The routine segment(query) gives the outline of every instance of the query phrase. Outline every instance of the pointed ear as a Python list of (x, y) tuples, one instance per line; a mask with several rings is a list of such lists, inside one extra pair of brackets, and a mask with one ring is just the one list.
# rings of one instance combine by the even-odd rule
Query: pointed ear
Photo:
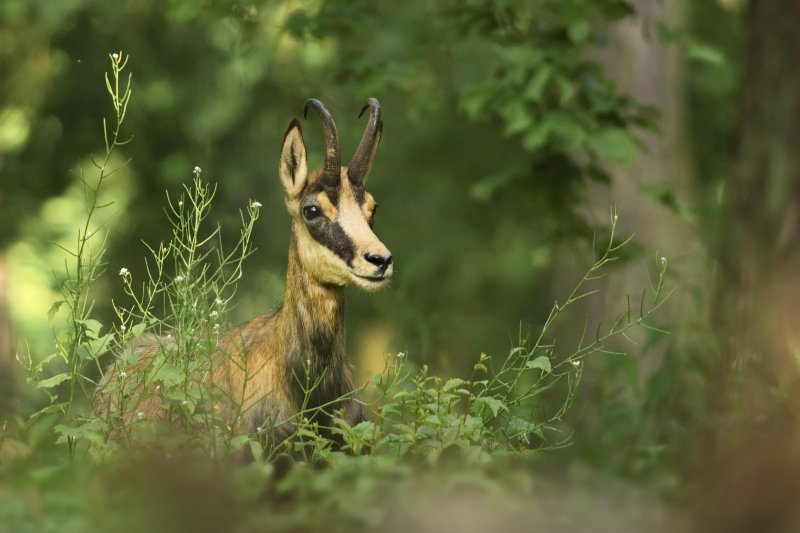
[(299, 121), (295, 117), (290, 124), (285, 135), (280, 156), (280, 179), (284, 189), (287, 206), (291, 212), (295, 208), (301, 192), (305, 185), (308, 172), (306, 150)]

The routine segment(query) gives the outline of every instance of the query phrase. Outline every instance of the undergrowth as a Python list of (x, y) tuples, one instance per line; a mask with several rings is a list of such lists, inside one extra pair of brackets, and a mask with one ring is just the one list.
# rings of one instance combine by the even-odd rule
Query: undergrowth
[[(94, 161), (96, 176), (81, 175), (86, 201), (86, 216), (61, 278), (62, 298), (52, 306), (51, 316), (66, 311), (65, 327), (54, 331), (56, 352), (43, 358), (20, 354), (31, 387), (47, 397), (47, 405), (16, 424), (15, 439), (51, 427), (59, 446), (47, 452), (48, 462), (74, 472), (65, 478), (48, 471), (45, 459), (28, 458), (26, 463), (3, 461), (4, 474), (28, 468), (50, 484), (44, 493), (53, 496), (53, 486), (68, 490), (90, 472), (100, 480), (89, 492), (108, 503), (111, 493), (146, 505), (154, 484), (130, 473), (131, 456), (145, 457), (149, 469), (159, 464), (153, 480), (174, 468), (173, 475), (186, 476), (185, 464), (191, 464), (198, 485), (182, 490), (219, 492), (223, 486), (231, 490), (218, 498), (251, 512), (235, 520), (242, 531), (267, 522), (287, 528), (324, 528), (330, 516), (344, 529), (381, 524), (389, 509), (379, 503), (395, 490), (415, 490), (407, 475), (423, 466), (470, 472), (491, 470), (497, 464), (569, 444), (570, 433), (563, 421), (575, 398), (587, 358), (599, 353), (625, 356), (609, 344), (634, 328), (654, 329), (651, 317), (668, 296), (663, 288), (667, 260), (656, 259), (657, 280), (632, 303), (629, 299), (609, 327), (590, 330), (588, 317), (577, 341), (555, 340), (554, 328), (577, 303), (596, 294), (591, 283), (601, 277), (626, 243), (616, 235), (618, 212), (611, 210), (608, 242), (594, 246), (594, 262), (566, 298), (555, 302), (536, 335), (521, 338), (504, 358), (480, 354), (469, 377), (440, 377), (426, 366), (418, 367), (404, 354), (386, 355), (384, 369), (348, 396), (364, 403), (370, 419), (351, 427), (338, 410), (340, 402), (301, 410), (286, 420), (274, 420), (251, 435), (239, 425), (241, 398), (226, 397), (210, 385), (209, 375), (227, 356), (218, 346), (228, 329), (227, 314), (241, 278), (260, 204), (254, 200), (242, 209), (239, 236), (231, 250), (224, 250), (220, 228), (207, 223), (215, 192), (196, 167), (193, 178), (177, 196), (167, 196), (164, 213), (171, 232), (168, 241), (147, 248), (146, 272), (132, 272), (124, 267), (114, 268), (128, 300), (113, 303), (116, 319), (107, 325), (96, 319), (92, 286), (109, 267), (106, 258), (106, 224), (96, 219), (112, 206), (98, 204), (99, 191), (119, 168), (109, 168), (112, 154), (126, 145), (121, 133), (131, 95), (130, 76), (125, 76), (128, 57), (118, 52), (110, 56), (111, 70), (105, 81), (115, 111), (110, 126), (104, 120), (105, 153)], [(42, 526), (46, 521), (30, 521), (33, 511), (23, 495), (14, 506), (0, 506), (0, 518), (15, 523)], [(75, 501), (73, 514), (82, 516), (76, 529), (99, 525), (113, 530), (114, 514), (93, 515)], [(275, 425), (292, 424), (294, 436), (270, 447), (263, 444)], [(142, 399), (159, 397), (157, 420), (142, 411)], [(315, 414), (322, 409), (332, 416), (332, 427), (320, 428)], [(497, 483), (491, 475), (474, 478), (470, 482), (487, 488)], [(239, 464), (247, 456), (247, 464), (206, 471), (207, 464)], [(133, 477), (133, 483), (119, 487), (115, 474)], [(304, 390), (308, 399), (317, 384), (306, 380)], [(154, 347), (146, 358), (139, 349), (145, 342)], [(163, 464), (164, 457), (180, 457), (180, 463)], [(166, 498), (179, 507), (175, 493)], [(301, 511), (314, 507), (313, 516)], [(131, 486), (148, 487), (138, 493)], [(73, 466), (58, 458), (67, 456)]]

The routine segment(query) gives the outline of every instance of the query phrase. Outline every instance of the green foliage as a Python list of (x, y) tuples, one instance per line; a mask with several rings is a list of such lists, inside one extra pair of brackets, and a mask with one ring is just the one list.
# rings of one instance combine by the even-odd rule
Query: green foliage
[[(29, 48), (47, 58), (32, 85), (17, 71), (0, 85), (10, 98), (0, 113), (0, 155), (13, 185), (3, 189), (0, 227), (17, 260), (33, 240), (53, 240), (69, 210), (38, 208), (43, 199), (63, 207), (75, 189), (70, 178), (52, 170), (78, 167), (97, 129), (87, 119), (100, 94), (85, 81), (100, 77), (96, 51), (125, 42), (136, 56), (137, 78), (133, 86), (138, 105), (118, 115), (130, 94), (109, 83), (119, 132), (122, 117), (138, 137), (121, 151), (114, 134), (98, 171), (107, 173), (125, 163), (125, 187), (114, 191), (120, 217), (87, 226), (79, 236), (90, 242), (59, 286), (67, 292), (47, 313), (57, 334), (57, 353), (43, 358), (41, 330), (18, 318), (36, 347), (25, 360), (32, 386), (48, 403), (11, 434), (34, 449), (34, 459), (0, 464), (12, 495), (0, 503), (0, 520), (19, 530), (118, 528), (146, 508), (160, 509), (151, 479), (144, 483), (118, 463), (134, 450), (177, 455), (184, 446), (194, 453), (192, 469), (222, 470), (196, 482), (241, 515), (228, 517), (245, 530), (281, 523), (280, 530), (322, 528), (335, 521), (344, 531), (380, 524), (391, 514), (392, 496), (413, 493), (420, 472), (434, 467), (427, 484), (452, 467), (445, 484), (463, 480), (480, 495), (527, 494), (523, 482), (503, 471), (504, 464), (568, 444), (574, 427), (567, 419), (589, 354), (624, 358), (611, 341), (636, 327), (653, 328), (652, 315), (663, 300), (664, 263), (657, 260), (658, 280), (639, 306), (629, 303), (606, 330), (587, 326), (577, 344), (555, 332), (569, 317), (565, 311), (593, 295), (598, 275), (620, 260), (614, 211), (609, 239), (576, 289), (550, 307), (548, 295), (556, 243), (605, 234), (584, 220), (583, 195), (589, 180), (609, 182), (613, 165), (632, 162), (640, 149), (636, 129), (652, 127), (653, 112), (621, 95), (589, 51), (603, 45), (608, 23), (631, 14), (625, 1), (482, 1), (399, 4), (336, 0), (282, 5), (264, 2), (177, 2), (142, 4), (133, 10), (93, 0), (61, 4), (55, 12), (14, 0), (0, 7), (14, 38), (0, 61)], [(400, 278), (391, 293), (352, 301), (354, 330), (368, 319), (392, 323), (395, 346), (406, 346), (411, 357), (387, 356), (385, 369), (356, 393), (371, 411), (370, 421), (352, 427), (336, 415), (332, 428), (319, 428), (310, 408), (292, 416), (296, 437), (273, 449), (262, 449), (261, 435), (243, 434), (212, 408), (219, 397), (205, 387), (205, 375), (218, 362), (217, 341), (229, 323), (260, 310), (280, 293), (286, 229), (277, 213), (259, 235), (251, 235), (262, 199), (265, 213), (282, 212), (274, 170), (282, 130), (305, 96), (321, 96), (335, 112), (344, 148), (361, 134), (355, 116), (365, 96), (381, 97), (387, 132), (370, 186), (383, 205), (378, 228), (397, 256)], [(103, 372), (131, 396), (102, 418), (88, 404)], [(138, 419), (135, 397), (150, 387), (165, 399), (166, 419), (186, 432)], [(505, 328), (519, 318), (543, 325), (536, 335), (519, 335), (506, 355)], [(146, 373), (127, 371), (142, 362), (131, 346), (142, 339), (156, 339), (157, 349)], [(94, 511), (69, 496), (87, 487), (111, 512)], [(210, 187), (197, 171), (191, 185), (182, 182), (196, 162), (220, 179), (220, 188)], [(63, 468), (63, 448), (48, 449), (55, 435), (72, 452), (73, 466)], [(168, 199), (166, 225), (158, 195), (183, 186), (183, 196)], [(232, 236), (207, 220), (213, 198), (222, 227), (239, 226)], [(247, 467), (228, 470), (224, 461), (245, 454), (255, 458)], [(95, 182), (90, 182), (87, 207), (104, 209)], [(256, 244), (260, 248), (242, 281), (237, 292), (242, 263)], [(76, 517), (73, 525), (45, 524), (48, 515)], [(47, 276), (58, 262), (50, 256), (35, 267)], [(144, 261), (134, 241), (152, 244)], [(320, 141), (308, 133), (312, 160)], [(27, 175), (36, 176), (35, 186), (23, 187)], [(93, 460), (111, 473), (98, 476)], [(115, 476), (134, 483), (121, 489)], [(321, 407), (335, 415), (336, 404)]]
[[(106, 181), (121, 169), (111, 164), (113, 152), (129, 142), (120, 136), (131, 95), (131, 78), (123, 74), (129, 58), (119, 53), (109, 54), (111, 73), (105, 76), (106, 91), (111, 98), (114, 111), (113, 120), (110, 126), (103, 120), (105, 150), (103, 157), (92, 161), (97, 176), (91, 180), (81, 171), (80, 179), (83, 186), (86, 212), (82, 226), (78, 229), (75, 247), (66, 251), (73, 260), (65, 266), (65, 277), (60, 283), (61, 299), (54, 303), (47, 315), (51, 318), (61, 307), (66, 308), (68, 328), (65, 334), (56, 336), (56, 351), (35, 364), (29, 352), (22, 362), (28, 372), (28, 382), (49, 395), (50, 405), (32, 417), (57, 411), (62, 413), (67, 424), (74, 421), (77, 395), (88, 396), (93, 388), (92, 381), (86, 376), (85, 368), (109, 351), (112, 335), (101, 335), (102, 323), (92, 318), (94, 303), (88, 290), (100, 277), (104, 269), (105, 239), (95, 220), (111, 204), (99, 204), (99, 195)], [(60, 367), (66, 366), (67, 370), (44, 379), (40, 378), (47, 364), (58, 363)], [(64, 434), (72, 452), (74, 434)], [(61, 384), (62, 393), (50, 391)]]
[[(490, 357), (482, 353), (470, 380), (429, 376), (427, 365), (415, 373), (405, 369), (405, 355), (399, 353), (397, 364), (387, 359), (385, 371), (371, 380), (380, 397), (372, 405), (376, 421), (363, 422), (353, 427), (338, 416), (329, 433), (344, 443), (340, 448), (332, 438), (322, 435), (313, 415), (316, 411), (328, 410), (337, 403), (309, 407), (307, 401), (318, 384), (306, 381), (304, 407), (290, 419), (261, 429), (266, 433), (287, 422), (295, 424), (295, 436), (263, 455), (254, 436), (236, 433), (237, 399), (219, 397), (207, 381), (217, 365), (227, 363), (225, 354), (218, 351), (226, 304), (234, 295), (244, 260), (250, 253), (250, 237), (261, 204), (252, 200), (242, 218), (241, 237), (232, 252), (223, 252), (219, 227), (204, 235), (203, 229), (215, 192), (201, 180), (201, 168), (195, 167), (195, 180), (176, 201), (169, 198), (166, 211), (173, 234), (169, 243), (149, 248), (145, 282), (136, 291), (132, 274), (125, 266), (118, 272), (132, 305), (115, 307), (119, 324), (109, 333), (102, 335), (103, 324), (90, 316), (94, 304), (87, 296), (104, 250), (90, 256), (86, 246), (89, 225), (97, 207), (97, 190), (107, 176), (105, 163), (96, 165), (101, 175), (92, 196), (87, 196), (87, 216), (74, 257), (78, 266), (66, 274), (64, 299), (53, 306), (66, 305), (70, 312), (66, 343), (59, 354), (71, 370), (39, 380), (44, 364), (29, 364), (30, 383), (45, 392), (66, 382), (70, 400), (59, 403), (57, 395), (50, 395), (51, 405), (38, 413), (51, 412), (54, 406), (63, 412), (63, 422), (54, 428), (73, 453), (77, 441), (104, 448), (141, 441), (141, 426), (153, 430), (144, 412), (136, 412), (148, 396), (158, 397), (164, 413), (158, 417), (162, 433), (155, 433), (168, 441), (176, 427), (181, 427), (197, 452), (212, 456), (225, 449), (234, 454), (247, 445), (254, 456), (267, 463), (280, 456), (333, 463), (350, 453), (401, 458), (420, 457), (433, 464), (447, 450), (458, 450), (470, 463), (490, 461), (492, 455), (552, 446), (547, 434), (571, 406), (580, 377), (582, 358), (605, 349), (606, 341), (636, 326), (649, 327), (646, 320), (663, 302), (662, 289), (666, 262), (662, 259), (650, 307), (646, 309), (643, 296), (638, 318), (633, 318), (630, 306), (605, 333), (598, 330), (594, 341), (586, 341), (586, 329), (571, 354), (558, 358), (555, 340), (546, 341), (557, 318), (573, 304), (598, 292), (584, 290), (584, 285), (599, 278), (600, 270), (619, 258), (615, 255), (626, 243), (614, 242), (618, 214), (612, 210), (610, 240), (593, 266), (562, 303), (556, 302), (534, 343), (529, 348), (523, 338), (494, 371)], [(91, 381), (83, 369), (87, 363), (95, 364), (112, 349), (116, 356), (107, 370), (94, 404), (103, 406), (97, 414), (74, 415), (77, 386)], [(117, 125), (106, 147), (106, 161), (115, 146), (130, 96), (129, 86), (120, 94), (118, 79), (128, 59), (116, 53), (112, 57), (112, 83), (106, 83), (117, 113)], [(537, 418), (541, 393), (556, 386), (561, 380), (566, 380), (566, 396), (559, 408), (542, 420)], [(141, 342), (149, 339), (153, 347), (144, 353)], [(153, 435), (145, 433), (144, 440), (154, 446)], [(93, 397), (93, 391), (84, 389), (85, 399)], [(568, 440), (560, 437), (556, 447)]]
[[(597, 62), (588, 57), (588, 51), (602, 42), (602, 29), (597, 20), (616, 20), (632, 13), (628, 3), (620, 0), (589, 2), (583, 0), (522, 2), (511, 0), (470, 1), (452, 0), (411, 10), (399, 16), (384, 5), (372, 2), (327, 2), (315, 18), (300, 10), (290, 17), (289, 30), (299, 36), (310, 34), (335, 37), (366, 31), (374, 45), (366, 50), (354, 41), (342, 41), (337, 78), (362, 80), (373, 91), (395, 90), (425, 95), (415, 113), (430, 113), (434, 108), (455, 102), (469, 121), (483, 124), (500, 122), (503, 132), (525, 151), (512, 154), (513, 161), (473, 183), (473, 196), (484, 201), (490, 199), (497, 189), (512, 186), (551, 194), (546, 205), (563, 212), (570, 211), (587, 181), (595, 179), (609, 180), (606, 163), (630, 163), (640, 150), (633, 134), (634, 127), (654, 127), (654, 111), (620, 94)], [(403, 33), (392, 31), (391, 25), (416, 25), (415, 31)], [(384, 56), (390, 50), (397, 59), (386, 67)], [(553, 198), (552, 193), (570, 191), (566, 198)], [(434, 42), (424, 36), (435, 36)]]
[[(521, 318), (532, 323), (547, 316), (547, 305), (532, 304), (526, 295), (543, 293), (560, 245), (573, 246), (600, 231), (581, 208), (588, 181), (609, 182), (613, 164), (635, 157), (639, 125), (648, 125), (652, 113), (620, 93), (591, 53), (606, 44), (609, 25), (632, 12), (622, 1), (436, 2), (299, 1), (293, 4), (261, 2), (161, 2), (121, 7), (95, 0), (59, 4), (57, 16), (42, 7), (13, 0), (2, 11), (13, 45), (3, 58), (13, 76), (0, 82), (10, 107), (26, 109), (27, 139), (4, 155), (4, 193), (0, 200), (0, 239), (11, 244), (9, 255), (24, 282), (13, 293), (41, 293), (11, 312), (36, 353), (46, 353), (47, 326), (35, 302), (46, 300), (51, 270), (61, 269), (61, 259), (46, 251), (75, 216), (74, 177), (58, 170), (80, 167), (93, 140), (95, 106), (102, 94), (86, 80), (98, 79), (102, 71), (96, 52), (124, 44), (136, 56), (136, 106), (126, 119), (138, 137), (123, 154), (130, 159), (114, 193), (121, 219), (106, 242), (116, 264), (140, 273), (147, 267), (131, 242), (162, 240), (161, 207), (151, 199), (179, 187), (187, 169), (198, 165), (220, 180), (220, 223), (224, 228), (237, 225), (237, 208), (255, 196), (273, 216), (252, 238), (259, 272), (244, 280), (246, 296), (231, 316), (237, 322), (280, 296), (287, 240), (275, 173), (280, 136), (306, 96), (321, 97), (336, 115), (345, 158), (364, 128), (355, 118), (366, 96), (380, 97), (387, 131), (368, 186), (382, 205), (378, 230), (397, 258), (400, 276), (393, 292), (349, 302), (355, 324), (376, 320), (393, 324), (394, 348), (406, 350), (421, 361), (443, 364), (465, 350), (501, 353), (508, 348), (503, 331)], [(113, 281), (118, 267), (101, 281), (116, 301), (124, 297), (122, 285)], [(311, 124), (307, 137), (312, 165), (322, 152)], [(96, 310), (103, 323), (113, 320), (114, 309), (100, 301)], [(456, 268), (450, 257), (469, 257), (470, 268)], [(14, 69), (15, 56), (41, 70)], [(445, 311), (445, 303), (461, 310), (458, 320)], [(448, 235), (447, 253), (440, 252), (441, 235)], [(466, 360), (455, 372), (469, 372)], [(35, 49), (45, 61), (34, 60)]]

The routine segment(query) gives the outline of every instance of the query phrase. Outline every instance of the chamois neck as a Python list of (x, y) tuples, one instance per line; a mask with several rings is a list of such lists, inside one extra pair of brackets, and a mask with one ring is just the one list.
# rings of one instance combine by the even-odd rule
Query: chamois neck
[(298, 381), (307, 378), (310, 383), (318, 383), (309, 400), (309, 406), (321, 405), (350, 391), (352, 387), (346, 362), (344, 320), (344, 287), (320, 283), (304, 269), (299, 256), (294, 231), (290, 243), (286, 288), (280, 313), (285, 343), (285, 363), (291, 389), (297, 402), (303, 401), (303, 392)]
[(283, 299), (282, 312), (289, 314), (304, 330), (315, 328), (325, 328), (337, 333), (343, 327), (344, 312), (344, 287), (320, 282), (304, 269), (299, 256), (297, 240), (293, 230), (289, 248), (286, 287)]

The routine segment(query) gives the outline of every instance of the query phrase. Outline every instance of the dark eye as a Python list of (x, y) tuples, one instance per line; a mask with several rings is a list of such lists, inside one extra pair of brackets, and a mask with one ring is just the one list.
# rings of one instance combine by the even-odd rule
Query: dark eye
[(321, 212), (320, 208), (314, 205), (308, 205), (303, 208), (303, 214), (306, 220), (312, 220), (320, 216)]

